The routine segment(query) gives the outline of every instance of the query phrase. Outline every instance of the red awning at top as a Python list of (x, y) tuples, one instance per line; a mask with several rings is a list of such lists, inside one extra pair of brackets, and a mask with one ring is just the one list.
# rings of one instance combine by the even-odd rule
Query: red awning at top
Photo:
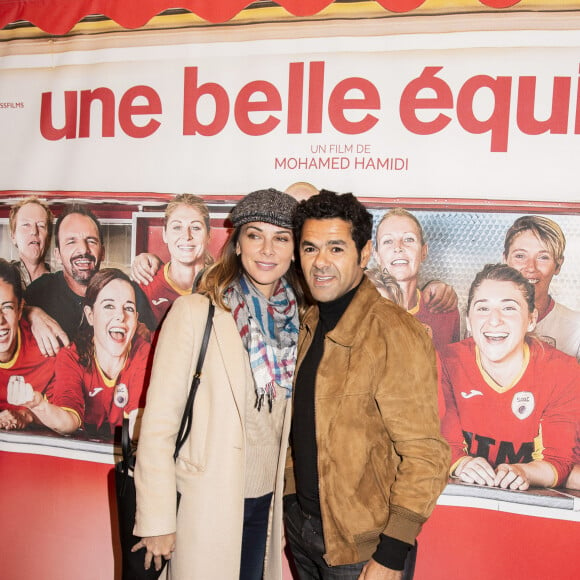
[[(132, 29), (144, 26), (154, 17), (169, 9), (184, 9), (211, 23), (222, 23), (228, 21), (249, 5), (256, 4), (250, 0), (68, 0), (64, 2), (56, 2), (52, 0), (0, 0), (0, 29), (16, 21), (27, 21), (49, 34), (60, 35), (66, 34), (82, 19), (91, 15), (103, 15), (125, 28)], [(292, 15), (302, 17), (313, 16), (332, 4), (334, 0), (277, 0), (276, 4), (283, 7)], [(407, 13), (419, 7), (427, 0), (374, 0), (386, 10), (395, 13)], [(469, 0), (475, 5), (479, 4), (496, 9), (507, 8), (517, 4), (521, 0)]]

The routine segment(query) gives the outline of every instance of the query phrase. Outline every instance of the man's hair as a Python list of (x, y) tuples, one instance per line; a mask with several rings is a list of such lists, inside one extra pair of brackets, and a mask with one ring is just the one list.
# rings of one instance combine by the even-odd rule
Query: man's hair
[(299, 203), (294, 215), (294, 231), (297, 247), (299, 246), (302, 229), (305, 221), (309, 219), (330, 219), (337, 218), (349, 223), (351, 227), (351, 235), (360, 258), (361, 252), (365, 245), (372, 238), (372, 215), (352, 193), (340, 194), (323, 189), (317, 194)]
[(510, 248), (518, 235), (526, 231), (530, 231), (543, 243), (547, 246), (557, 264), (562, 265), (566, 243), (566, 239), (559, 225), (555, 222), (547, 217), (535, 215), (528, 215), (517, 218), (507, 232), (504, 243), (504, 255), (506, 260), (509, 254)]
[(23, 291), (21, 277), (18, 268), (6, 260), (1, 258), (0, 259), (0, 279), (12, 287), (19, 306), (21, 305), (23, 297)]
[(535, 290), (533, 285), (517, 270), (505, 264), (499, 263), (497, 264), (487, 264), (476, 276), (469, 289), (467, 307), (467, 311), (469, 314), (475, 293), (482, 283), (486, 280), (505, 282), (512, 282), (517, 286), (526, 302), (529, 312), (532, 313), (535, 307)]
[(22, 207), (29, 204), (35, 204), (41, 207), (45, 212), (46, 216), (48, 240), (50, 240), (54, 218), (54, 216), (47, 203), (35, 196), (31, 196), (22, 199), (11, 207), (9, 214), (9, 226), (10, 232), (13, 236), (15, 234), (17, 214)]
[(95, 214), (86, 206), (78, 204), (74, 204), (66, 207), (58, 218), (55, 225), (55, 246), (60, 249), (59, 234), (60, 228), (63, 221), (66, 217), (72, 214), (78, 214), (87, 217), (93, 221), (97, 227), (99, 238), (101, 245), (104, 243), (102, 226)]

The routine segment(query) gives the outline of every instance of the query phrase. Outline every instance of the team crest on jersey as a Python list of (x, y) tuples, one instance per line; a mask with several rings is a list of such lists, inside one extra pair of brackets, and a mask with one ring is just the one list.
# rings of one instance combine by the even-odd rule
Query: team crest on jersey
[(522, 391), (514, 394), (511, 405), (512, 411), (517, 418), (521, 420), (528, 418), (534, 410), (535, 404), (534, 393)]
[(124, 408), (127, 404), (129, 399), (129, 395), (127, 386), (121, 383), (117, 385), (116, 384), (115, 388), (113, 400), (115, 405), (120, 408)]

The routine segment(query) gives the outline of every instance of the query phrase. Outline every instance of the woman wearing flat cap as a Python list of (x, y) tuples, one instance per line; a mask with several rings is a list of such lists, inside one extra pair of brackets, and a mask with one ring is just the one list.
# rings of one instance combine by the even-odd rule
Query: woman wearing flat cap
[[(290, 402), (298, 332), (298, 314), (302, 299), (293, 264), (294, 248), (291, 219), (297, 202), (290, 196), (273, 189), (251, 192), (231, 210), (232, 231), (222, 251), (221, 259), (206, 271), (195, 294), (178, 298), (169, 312), (159, 335), (138, 447), (135, 475), (137, 494), (136, 535), (143, 538), (134, 549), (145, 548), (145, 567), (160, 567), (163, 558), (172, 560), (163, 573), (173, 580), (235, 579), (252, 580), (281, 579), (282, 481), (290, 420)], [(192, 430), (175, 463), (173, 457), (175, 441), (199, 352), (210, 300), (216, 307), (213, 326), (193, 413)], [(182, 493), (176, 516), (176, 492)]]

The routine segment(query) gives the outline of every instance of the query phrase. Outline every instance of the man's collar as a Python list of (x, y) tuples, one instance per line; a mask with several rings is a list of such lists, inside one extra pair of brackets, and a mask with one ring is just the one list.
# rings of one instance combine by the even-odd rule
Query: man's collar
[[(334, 329), (326, 335), (335, 342), (344, 346), (352, 346), (356, 336), (361, 327), (361, 323), (365, 318), (373, 304), (377, 301), (381, 299), (381, 296), (373, 283), (372, 283), (365, 274), (349, 305)], [(303, 324), (312, 332), (315, 329), (319, 319), (319, 311), (318, 304), (310, 308), (305, 315)]]

